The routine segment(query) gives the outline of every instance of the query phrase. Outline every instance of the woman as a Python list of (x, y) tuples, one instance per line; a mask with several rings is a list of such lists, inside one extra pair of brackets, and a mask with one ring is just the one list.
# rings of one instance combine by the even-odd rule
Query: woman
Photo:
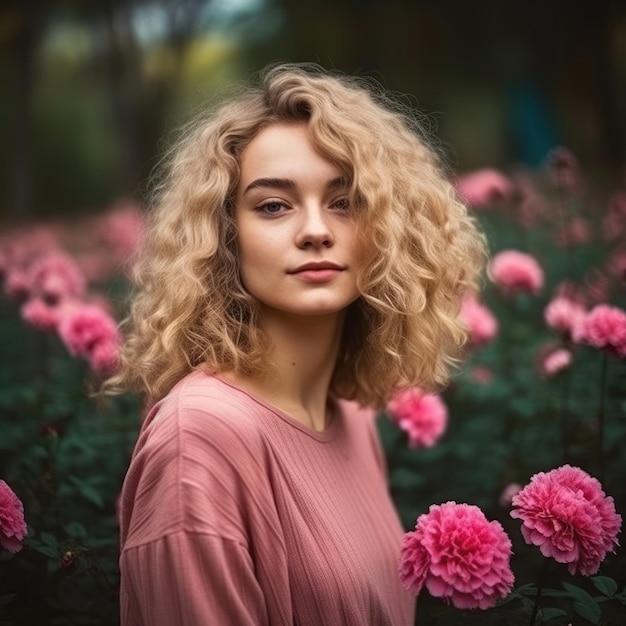
[(312, 67), (285, 65), (263, 71), (259, 86), (249, 87), (192, 124), (170, 154), (155, 194), (151, 225), (136, 273), (137, 288), (120, 375), (108, 382), (108, 389), (142, 391), (152, 407), (144, 420), (125, 481), (121, 501), (121, 616), (123, 625), (412, 625), (415, 601), (399, 585), (397, 567), (403, 531), (386, 487), (383, 459), (373, 417), (395, 390), (412, 384), (430, 388), (443, 384), (466, 333), (458, 317), (461, 294), (474, 288), (484, 255), (483, 242), (412, 118), (374, 87)]

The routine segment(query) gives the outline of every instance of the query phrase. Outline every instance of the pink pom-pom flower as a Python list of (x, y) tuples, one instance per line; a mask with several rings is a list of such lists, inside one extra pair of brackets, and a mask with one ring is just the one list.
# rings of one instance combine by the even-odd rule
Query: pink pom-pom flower
[(626, 311), (606, 304), (598, 304), (587, 315), (582, 318), (573, 330), (572, 337), (576, 343), (585, 344), (597, 349), (603, 349), (622, 357), (626, 356)]
[(498, 333), (498, 321), (492, 313), (484, 304), (480, 303), (476, 297), (467, 294), (462, 300), (461, 309), (461, 316), (465, 322), (469, 330), (469, 338), (470, 344), (477, 347), (485, 344), (492, 340)]
[(70, 309), (61, 319), (58, 325), (58, 332), (63, 342), (71, 354), (82, 357), (87, 360), (95, 371), (99, 373), (111, 373), (115, 366), (117, 355), (117, 349), (122, 341), (115, 321), (100, 305), (86, 304), (79, 307)]
[(565, 465), (548, 472), (535, 474), (530, 481), (512, 500), (514, 510), (510, 513), (512, 517), (522, 521), (521, 531), (526, 543), (538, 546), (544, 556), (554, 558), (557, 562), (567, 564), (570, 574), (592, 575), (597, 572), (607, 553), (615, 548), (622, 521), (621, 516), (617, 514), (612, 497), (606, 496), (599, 481), (577, 467)]
[(26, 272), (20, 267), (11, 267), (6, 271), (6, 275), (4, 283), (4, 293), (10, 298), (18, 300), (26, 300), (29, 296), (31, 289), (31, 282)]
[(499, 287), (506, 294), (529, 293), (537, 294), (542, 289), (544, 282), (544, 272), (534, 256), (515, 250), (505, 250), (495, 255), (489, 265), (489, 275), (493, 283)]
[(119, 264), (125, 265), (136, 251), (139, 246), (145, 230), (145, 215), (139, 206), (130, 201), (121, 200), (99, 219), (97, 225), (99, 237), (105, 242), (113, 253), (114, 257)]
[(505, 487), (500, 495), (499, 500), (499, 504), (504, 507), (510, 507), (512, 503), (512, 498), (519, 493), (522, 488), (521, 484), (515, 482), (509, 484)]
[(120, 347), (118, 338), (116, 337), (109, 340), (100, 342), (95, 345), (88, 359), (91, 369), (97, 374), (103, 376), (107, 376), (111, 375), (117, 371), (119, 364), (119, 357)]
[(469, 205), (475, 208), (481, 208), (486, 207), (507, 199), (512, 195), (513, 187), (511, 183), (506, 176), (497, 170), (490, 168), (484, 168), (469, 173), (459, 178), (456, 183), (456, 189), (459, 196)]
[(387, 404), (387, 410), (391, 417), (408, 435), (410, 447), (433, 447), (446, 429), (448, 415), (447, 408), (439, 396), (426, 393), (418, 387), (412, 387), (397, 392)]
[(418, 595), (425, 585), (431, 595), (444, 599), (459, 609), (489, 609), (510, 592), (514, 581), (514, 576), (510, 566), (511, 541), (498, 521), (488, 521), (481, 509), (474, 505), (460, 504), (451, 501), (440, 505), (432, 505), (427, 513), (419, 516), (414, 531), (405, 533), (401, 553), (399, 574), (402, 584), (409, 591)]
[(48, 304), (41, 298), (33, 298), (26, 301), (20, 308), (20, 314), (23, 320), (32, 326), (40, 330), (47, 331), (52, 331), (56, 330), (60, 316), (60, 308), (56, 306), (52, 306)]
[(41, 256), (34, 260), (28, 270), (31, 292), (31, 296), (38, 297), (50, 303), (56, 303), (66, 298), (81, 298), (85, 291), (86, 283), (84, 275), (74, 260), (68, 255), (60, 251), (55, 251)]
[(22, 543), (27, 533), (27, 526), (25, 522), (23, 504), (17, 496), (5, 481), (0, 479), (0, 545), (5, 549), (13, 553), (20, 551), (22, 547)]
[(572, 331), (586, 315), (586, 310), (581, 304), (565, 296), (557, 296), (549, 302), (544, 311), (544, 318), (547, 326), (564, 334), (571, 335)]
[(566, 369), (571, 365), (572, 359), (572, 352), (564, 348), (558, 348), (547, 353), (540, 363), (541, 370), (544, 375), (550, 377), (555, 376), (562, 371)]

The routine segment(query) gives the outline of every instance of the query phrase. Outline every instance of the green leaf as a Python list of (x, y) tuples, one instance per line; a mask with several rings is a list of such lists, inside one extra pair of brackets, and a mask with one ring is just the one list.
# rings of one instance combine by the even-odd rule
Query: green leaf
[(77, 521), (72, 521), (64, 526), (64, 530), (69, 536), (74, 538), (83, 539), (87, 537), (87, 532), (83, 524)]
[(573, 606), (574, 610), (580, 615), (589, 621), (594, 624), (599, 624), (602, 616), (601, 610), (598, 604), (593, 599), (589, 602), (574, 601)]
[(608, 597), (613, 597), (617, 591), (618, 587), (616, 581), (611, 578), (603, 576), (596, 576), (591, 578), (592, 582), (598, 591)]
[(549, 607), (541, 610), (540, 615), (542, 620), (550, 620), (558, 617), (567, 616), (567, 612), (559, 608)]
[(583, 589), (575, 585), (563, 581), (562, 585), (573, 598), (577, 601), (584, 603), (595, 602), (589, 593)]
[(58, 544), (56, 537), (49, 533), (44, 531), (40, 535), (41, 541), (45, 544), (52, 547), (57, 548)]
[(569, 597), (570, 595), (568, 592), (556, 589), (544, 589), (542, 592), (542, 596), (549, 597), (560, 598)]
[(533, 583), (529, 583), (521, 586), (516, 589), (519, 594), (530, 596), (535, 596), (537, 591), (537, 586)]
[(596, 601), (583, 589), (575, 585), (569, 583), (563, 582), (562, 585), (574, 599), (573, 608), (577, 613), (592, 623), (597, 624), (601, 621), (602, 614), (600, 607)]
[(36, 552), (38, 552), (52, 558), (58, 557), (59, 553), (57, 549), (47, 545), (41, 545), (33, 548)]
[(83, 483), (78, 486), (79, 491), (83, 497), (94, 504), (100, 508), (104, 508), (104, 502), (102, 496), (98, 490), (89, 485)]

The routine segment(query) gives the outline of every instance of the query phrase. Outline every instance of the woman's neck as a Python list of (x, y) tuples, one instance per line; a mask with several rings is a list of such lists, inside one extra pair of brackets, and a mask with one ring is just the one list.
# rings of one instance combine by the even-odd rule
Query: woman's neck
[(262, 316), (262, 326), (272, 346), (272, 351), (269, 356), (278, 374), (267, 379), (232, 376), (237, 382), (313, 429), (322, 431), (327, 425), (327, 410), (329, 389), (339, 350), (344, 318), (344, 314), (309, 317), (297, 317), (278, 314), (274, 311)]

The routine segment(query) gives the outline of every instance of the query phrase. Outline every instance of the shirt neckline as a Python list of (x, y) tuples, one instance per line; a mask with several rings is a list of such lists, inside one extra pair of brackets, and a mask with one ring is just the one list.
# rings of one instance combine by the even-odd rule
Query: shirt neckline
[(326, 442), (331, 441), (335, 437), (341, 417), (341, 408), (337, 399), (332, 396), (329, 397), (330, 411), (331, 415), (330, 422), (324, 430), (319, 431), (304, 424), (283, 410), (267, 401), (263, 398), (216, 373), (201, 372), (201, 373), (246, 396), (255, 403), (270, 411), (291, 426), (299, 430), (310, 437), (321, 442)]

